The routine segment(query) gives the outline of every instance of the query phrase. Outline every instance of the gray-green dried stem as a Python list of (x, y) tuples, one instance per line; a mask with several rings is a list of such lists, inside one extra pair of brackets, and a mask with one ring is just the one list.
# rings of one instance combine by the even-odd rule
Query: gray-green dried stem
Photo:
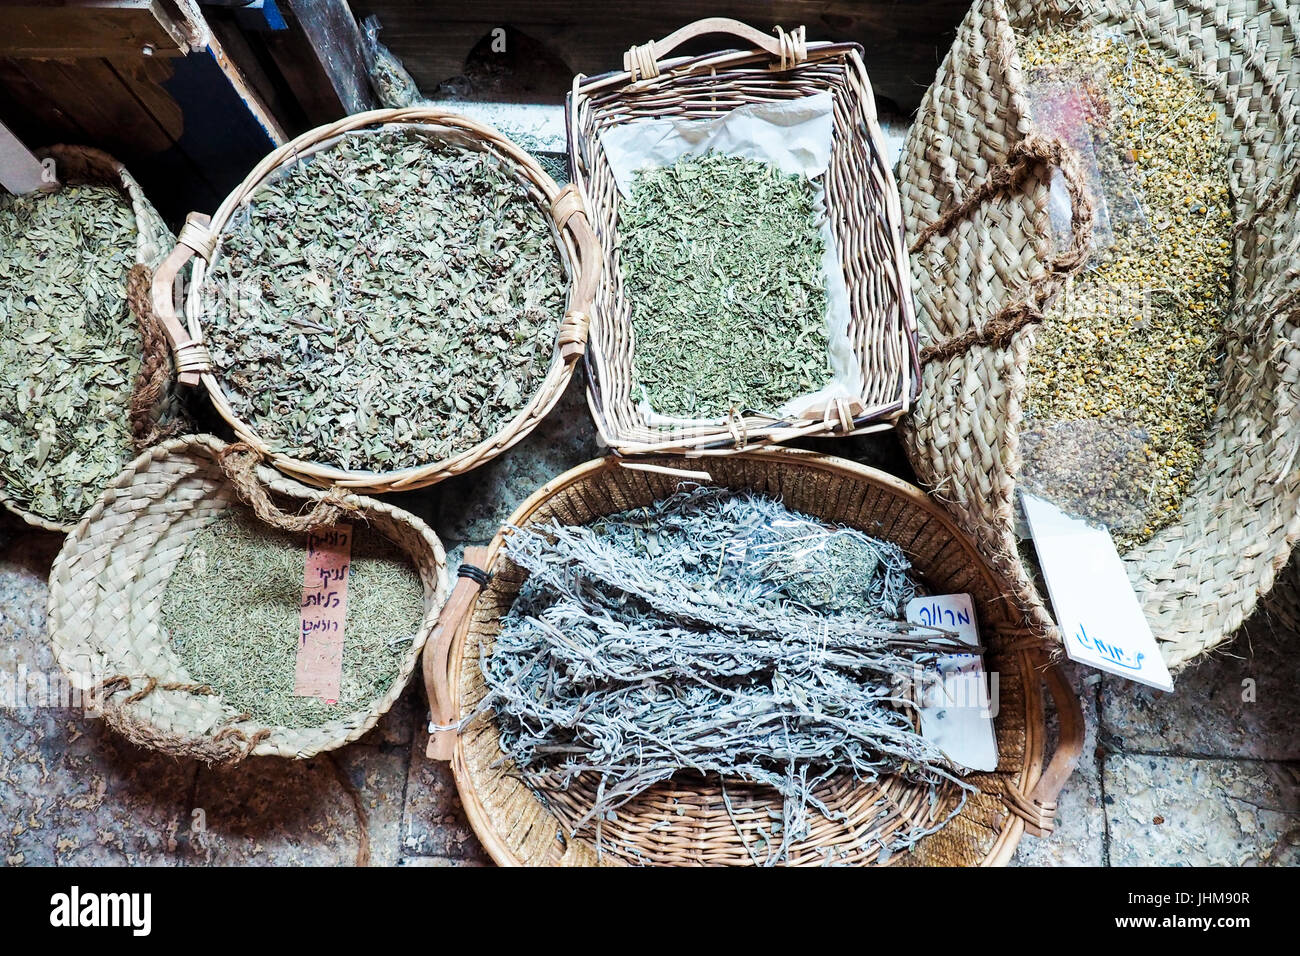
[(408, 557), (384, 537), (359, 523), (354, 525), (340, 696), (336, 704), (294, 694), (307, 538), (265, 525), (243, 508), (230, 508), (192, 538), (166, 586), (161, 616), (177, 657), (192, 681), (211, 685), (228, 705), (271, 727), (310, 728), (371, 707), (389, 690), (424, 616), (424, 589)]
[(235, 411), (278, 451), (348, 469), (384, 471), (444, 460), (489, 439), (520, 412), (546, 375), (565, 303), (567, 280), (549, 222), (518, 180), (491, 154), (446, 144), (409, 130), (349, 136), (263, 186), (231, 223), (203, 289), (203, 318), (217, 371)]
[[(807, 832), (810, 809), (835, 816), (815, 795), (818, 787), (839, 773), (870, 781), (894, 773), (936, 789), (948, 783), (964, 788), (939, 751), (916, 731), (911, 703), (899, 689), (915, 676), (915, 668), (959, 647), (948, 633), (901, 622), (901, 606), (915, 591), (909, 565), (895, 547), (850, 529), (821, 526), (767, 498), (701, 488), (585, 526), (513, 530), (506, 553), (530, 574), (482, 666), (489, 691), (483, 706), (495, 709), (503, 751), (538, 792), (568, 787), (578, 775), (598, 776), (597, 799), (571, 826), (594, 828), (641, 792), (682, 772), (696, 772), (770, 785), (784, 798), (783, 835), (765, 861), (780, 861), (789, 845)], [(815, 562), (825, 581), (820, 593), (809, 587), (809, 565), (800, 557), (815, 549), (817, 528), (831, 549)], [(893, 834), (890, 850), (910, 846), (930, 829), (916, 826)], [(882, 613), (859, 617), (864, 606)]]
[(119, 191), (109, 186), (71, 186), (53, 193), (0, 198), (0, 481), (4, 496), (38, 516), (59, 523), (76, 522), (131, 457), (130, 397), (140, 360), (140, 333), (126, 301), (126, 276), (134, 262), (138, 238), (134, 211)]
[(683, 418), (714, 418), (745, 410), (772, 413), (790, 399), (819, 390), (830, 380), (826, 293), (821, 261), (825, 246), (815, 217), (813, 185), (804, 177), (784, 174), (769, 163), (711, 155), (637, 173), (631, 195), (620, 207), (619, 262), (631, 308), (635, 347), (634, 372), (639, 393), (658, 414)]

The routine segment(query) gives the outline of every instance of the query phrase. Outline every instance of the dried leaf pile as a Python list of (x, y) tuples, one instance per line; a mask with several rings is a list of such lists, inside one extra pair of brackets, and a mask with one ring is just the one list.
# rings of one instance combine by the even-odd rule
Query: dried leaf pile
[(1151, 51), (1108, 36), (1062, 31), (1022, 37), (1019, 49), (1031, 81), (1046, 75), (1072, 85), (1089, 104), (1081, 123), (1095, 153), (1101, 192), (1109, 207), (1109, 245), (1097, 251), (1089, 268), (1066, 289), (1037, 333), (1029, 369), (1022, 448), (1024, 482), (1070, 511), (1108, 524), (1121, 552), (1146, 540), (1174, 519), (1200, 467), (1206, 435), (1214, 417), (1233, 262), (1227, 145), (1218, 132), (1218, 116), (1210, 94), (1189, 75), (1158, 59)]
[(445, 460), (492, 436), (521, 411), (546, 375), (565, 303), (567, 279), (547, 217), (496, 157), (404, 130), (349, 136), (263, 186), (230, 225), (204, 285), (202, 315), (217, 373), (237, 415), (251, 423), (276, 451), (353, 470), (385, 471)]
[[(573, 830), (593, 828), (600, 847), (601, 822), (616, 819), (620, 808), (659, 782), (688, 771), (772, 786), (783, 798), (783, 821), (763, 860), (774, 863), (809, 830), (809, 809), (834, 817), (818, 796), (818, 787), (838, 773), (869, 781), (893, 773), (930, 787), (935, 808), (944, 783), (964, 788), (939, 751), (916, 731), (911, 707), (897, 688), (917, 666), (957, 647), (943, 631), (903, 623), (903, 605), (916, 593), (908, 562), (897, 547), (846, 528), (828, 528), (767, 498), (715, 489), (697, 489), (587, 525), (515, 529), (507, 539), (507, 554), (529, 574), (482, 667), (488, 690), (483, 707), (495, 710), (503, 751), (542, 797), (568, 789), (578, 777), (597, 780), (594, 801), (575, 810), (557, 799), (550, 804)], [(930, 826), (904, 827), (887, 838), (889, 852), (907, 847), (948, 819), (938, 810)]]
[(126, 303), (126, 276), (136, 259), (137, 229), (134, 211), (119, 191), (113, 187), (69, 185), (53, 193), (0, 198), (0, 493), (19, 506), (47, 520), (64, 524), (77, 521), (131, 456), (131, 437), (128, 410), (141, 349), (139, 328)]
[(772, 413), (792, 398), (817, 391), (830, 381), (827, 299), (821, 261), (825, 246), (816, 221), (813, 185), (804, 177), (787, 175), (766, 162), (711, 155), (637, 173), (630, 196), (620, 208), (620, 268), (631, 304), (638, 395), (659, 415), (690, 419), (724, 418), (734, 410)]
[(424, 616), (424, 591), (420, 578), (406, 555), (380, 535), (359, 524), (354, 527), (340, 696), (333, 706), (313, 697), (294, 696), (306, 548), (306, 537), (266, 526), (243, 508), (230, 508), (192, 537), (163, 594), (162, 619), (174, 651), (192, 681), (211, 685), (228, 705), (271, 727), (311, 728), (371, 706), (389, 690)]

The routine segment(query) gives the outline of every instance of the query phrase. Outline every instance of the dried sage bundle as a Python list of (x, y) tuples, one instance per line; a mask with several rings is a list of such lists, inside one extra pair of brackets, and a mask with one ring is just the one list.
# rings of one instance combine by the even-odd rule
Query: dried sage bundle
[(230, 508), (192, 537), (166, 588), (161, 615), (175, 653), (192, 681), (212, 686), (228, 705), (271, 727), (310, 728), (369, 707), (389, 690), (424, 616), (424, 589), (410, 559), (388, 540), (361, 524), (355, 525), (351, 555), (340, 698), (333, 706), (315, 697), (294, 697), (295, 665), (299, 640), (306, 537), (267, 526), (243, 508)]
[(620, 208), (619, 262), (631, 305), (635, 348), (634, 373), (639, 396), (660, 416), (705, 420), (749, 410), (771, 414), (792, 398), (817, 391), (830, 381), (827, 300), (822, 265), (824, 246), (815, 215), (813, 186), (805, 177), (789, 175), (764, 162), (717, 154), (638, 172), (630, 196)]
[(126, 279), (137, 252), (137, 221), (131, 205), (116, 187), (71, 184), (52, 193), (0, 198), (0, 493), (17, 506), (53, 523), (76, 522), (131, 457), (130, 398), (140, 359), (140, 332), (126, 300)]
[[(777, 862), (812, 823), (809, 810), (831, 813), (818, 796), (820, 786), (840, 773), (867, 781), (893, 773), (935, 789), (947, 783), (966, 790), (936, 747), (920, 735), (898, 689), (920, 665), (957, 647), (945, 632), (904, 623), (904, 606), (916, 590), (909, 563), (896, 547), (848, 528), (827, 527), (762, 496), (699, 487), (646, 507), (578, 526), (513, 529), (506, 552), (529, 575), (481, 667), (488, 687), (484, 705), (495, 711), (503, 752), (537, 792), (569, 788), (579, 776), (594, 777), (595, 801), (576, 811), (553, 804), (574, 831), (612, 821), (626, 802), (680, 773), (702, 773), (771, 786), (783, 797), (781, 836), (770, 842), (762, 862)], [(917, 826), (892, 833), (886, 850), (905, 849), (932, 829)]]
[(217, 373), (235, 411), (280, 452), (346, 469), (386, 471), (447, 459), (489, 438), (517, 415), (547, 374), (568, 284), (549, 221), (521, 184), (493, 154), (449, 144), (412, 130), (385, 130), (346, 137), (263, 185), (229, 225), (201, 293), (201, 311)]

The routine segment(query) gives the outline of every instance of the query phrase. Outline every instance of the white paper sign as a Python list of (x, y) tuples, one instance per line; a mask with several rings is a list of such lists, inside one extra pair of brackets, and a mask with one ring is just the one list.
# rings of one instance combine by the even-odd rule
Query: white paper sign
[(1022, 494), (1022, 501), (1055, 614), (1065, 640), (1066, 652), (1071, 659), (1169, 692), (1174, 688), (1171, 677), (1108, 531), (1066, 514), (1050, 502), (1032, 495)]
[[(991, 771), (996, 769), (998, 757), (993, 719), (996, 715), (996, 696), (990, 694), (988, 678), (980, 655), (952, 654), (939, 659), (937, 673), (923, 678), (920, 718), (922, 736), (931, 741), (953, 762), (969, 769)], [(965, 644), (978, 648), (980, 642), (974, 606), (969, 594), (918, 597), (908, 603), (905, 616), (909, 622), (952, 630)]]

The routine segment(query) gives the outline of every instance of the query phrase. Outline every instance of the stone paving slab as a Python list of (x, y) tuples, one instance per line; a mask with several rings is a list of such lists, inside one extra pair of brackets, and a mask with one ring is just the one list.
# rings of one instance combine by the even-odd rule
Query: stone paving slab
[(464, 813), (450, 767), (447, 763), (429, 760), (424, 754), (428, 736), (417, 731), (411, 751), (406, 788), (406, 803), (401, 830), (401, 853), (411, 857), (435, 857), (472, 864), (487, 864), (491, 862), (473, 832)]
[(1297, 686), (1297, 661), (1300, 657), (1300, 633), (1273, 630), (1256, 623), (1233, 640), (1176, 675), (1174, 693), (1168, 694), (1108, 675), (1103, 681), (1102, 710), (1109, 745), (1127, 751), (1180, 754), (1192, 756), (1290, 760), (1300, 760), (1300, 690)]
[(1116, 866), (1173, 865), (1229, 866), (1300, 865), (1300, 780), (1296, 766), (1259, 761), (1203, 759), (1171, 756), (1115, 754), (1106, 757), (1104, 773), (1111, 864)]

